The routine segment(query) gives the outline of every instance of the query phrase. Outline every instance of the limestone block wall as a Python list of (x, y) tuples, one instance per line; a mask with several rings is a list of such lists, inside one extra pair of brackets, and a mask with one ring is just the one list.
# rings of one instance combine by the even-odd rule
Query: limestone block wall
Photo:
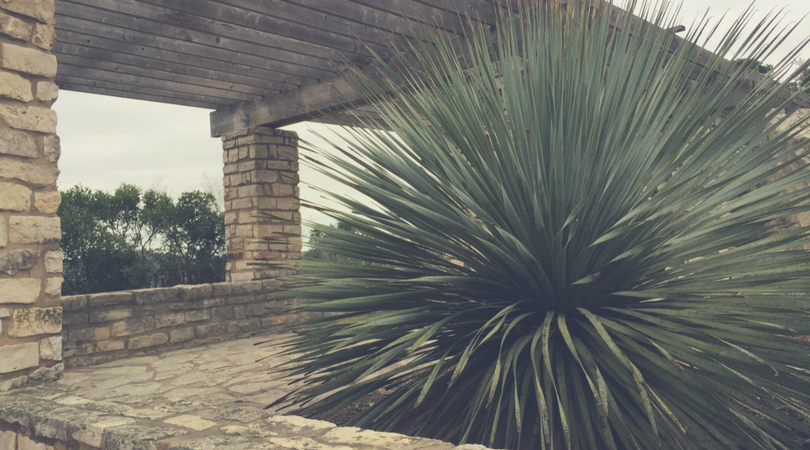
[[(227, 250), (227, 281), (239, 282), (260, 279), (274, 279), (289, 272), (278, 268), (261, 266), (260, 262), (300, 259), (302, 249), (300, 217), (298, 162), (298, 138), (296, 133), (262, 127), (258, 127), (251, 130), (224, 136), (223, 141), (225, 204), (225, 231)], [(265, 220), (261, 215), (274, 217)]]
[(295, 301), (275, 299), (280, 284), (273, 280), (237, 283), (223, 283), (136, 290), (86, 295), (66, 296), (62, 298), (63, 318), (64, 360), (67, 367), (85, 366), (150, 353), (161, 353), (173, 348), (182, 348), (238, 338), (273, 329), (282, 330), (286, 326), (311, 316), (303, 313), (288, 314), (287, 310)]
[(61, 313), (60, 303), (62, 256), (59, 247), (61, 237), (60, 220), (55, 214), (61, 199), (56, 183), (58, 173), (57, 162), (60, 154), (59, 141), (56, 135), (56, 114), (50, 107), (57, 98), (58, 90), (54, 80), (57, 69), (57, 61), (51, 50), (54, 40), (54, 0), (1, 0), (0, 5), (0, 391), (5, 391), (29, 382), (55, 379), (61, 372)]

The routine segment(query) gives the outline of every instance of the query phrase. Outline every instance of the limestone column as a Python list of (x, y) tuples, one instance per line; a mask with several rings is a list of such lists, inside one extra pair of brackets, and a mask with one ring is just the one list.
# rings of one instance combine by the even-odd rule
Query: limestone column
[(54, 40), (54, 0), (2, 0), (0, 4), (0, 392), (32, 382), (53, 380), (59, 377), (63, 368), (61, 346), (62, 310), (60, 306), (62, 257), (59, 245), (61, 237), (60, 221), (56, 214), (61, 199), (57, 187), (59, 141), (56, 135), (56, 114), (50, 107), (57, 97), (58, 89), (54, 82), (58, 63), (51, 51)]
[[(286, 274), (290, 271), (261, 264), (267, 262), (300, 259), (302, 249), (298, 177), (298, 138), (296, 133), (263, 127), (258, 127), (247, 131), (227, 135), (222, 138), (224, 151), (225, 231), (227, 250), (227, 281), (234, 282), (276, 278)], [(261, 218), (265, 215), (273, 219)]]

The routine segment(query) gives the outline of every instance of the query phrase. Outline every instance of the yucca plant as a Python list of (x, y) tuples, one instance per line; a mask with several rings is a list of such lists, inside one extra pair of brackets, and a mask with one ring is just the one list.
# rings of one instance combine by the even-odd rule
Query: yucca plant
[(351, 425), (513, 449), (750, 449), (797, 448), (796, 437), (810, 431), (810, 346), (795, 337), (810, 334), (810, 253), (795, 250), (810, 241), (809, 229), (776, 230), (779, 220), (810, 209), (810, 174), (802, 158), (807, 152), (794, 137), (803, 121), (788, 123), (782, 111), (798, 94), (789, 85), (801, 71), (787, 72), (798, 48), (771, 72), (782, 79), (763, 78), (731, 112), (728, 107), (758, 61), (766, 60), (782, 38), (772, 17), (761, 22), (752, 35), (741, 35), (751, 12), (734, 22), (712, 56), (696, 46), (714, 33), (704, 22), (693, 24), (685, 42), (675, 36), (675, 14), (662, 6), (621, 9), (608, 5), (559, 7), (552, 2), (527, 1), (503, 13), (494, 31), (471, 18), (463, 40), (434, 28), (392, 51), (397, 62), (383, 78), (352, 77), (355, 88), (370, 98), (389, 131), (375, 131), (362, 115), (356, 119), (367, 128), (346, 129), (352, 138), (338, 144), (340, 158), (319, 152), (312, 164), (361, 195), (330, 194), (345, 208), (322, 210), (352, 229), (332, 229), (319, 242), (320, 248), (364, 263), (343, 266), (307, 260), (302, 274), (289, 280), (286, 295), (309, 299), (303, 310), (331, 314), (298, 327), (287, 352), (298, 355), (288, 370), (306, 385), (283, 399), (303, 405), (303, 414), (332, 414), (383, 386), (390, 392), (352, 420)]

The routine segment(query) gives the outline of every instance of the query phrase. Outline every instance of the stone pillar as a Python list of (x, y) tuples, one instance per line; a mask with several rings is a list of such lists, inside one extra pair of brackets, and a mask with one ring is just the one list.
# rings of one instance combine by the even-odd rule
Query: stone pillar
[(63, 367), (61, 346), (62, 310), (60, 306), (62, 257), (59, 245), (61, 237), (60, 219), (55, 215), (61, 199), (56, 183), (58, 174), (57, 163), (60, 154), (59, 141), (56, 135), (56, 113), (50, 108), (59, 93), (54, 81), (58, 63), (51, 51), (54, 40), (54, 0), (2, 0), (0, 4), (0, 392), (32, 382), (53, 380), (60, 376)]
[[(262, 266), (262, 262), (300, 259), (302, 249), (298, 177), (298, 138), (296, 133), (263, 127), (258, 127), (247, 131), (227, 135), (222, 138), (224, 151), (225, 231), (227, 250), (227, 281), (232, 282), (277, 278), (292, 271), (270, 266)], [(273, 216), (273, 219), (264, 219), (261, 215)]]

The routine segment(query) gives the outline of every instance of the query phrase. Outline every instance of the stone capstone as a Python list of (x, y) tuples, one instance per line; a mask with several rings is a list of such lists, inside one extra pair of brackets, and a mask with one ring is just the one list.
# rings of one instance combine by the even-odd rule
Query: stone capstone
[(33, 303), (39, 298), (41, 287), (41, 280), (37, 278), (18, 278), (16, 279), (0, 279), (0, 304), (7, 303), (17, 303), (28, 304)]
[[(4, 71), (0, 71), (0, 97), (4, 97), (23, 102), (29, 102), (34, 99), (31, 88), (31, 83), (24, 78), (16, 74)], [(0, 17), (0, 21), (2, 21), (2, 17)]]
[(62, 361), (62, 345), (63, 341), (61, 336), (53, 336), (41, 340), (39, 345), (40, 355), (40, 359), (55, 361)]
[(14, 216), (9, 219), (9, 236), (10, 242), (17, 244), (40, 244), (50, 242), (58, 242), (61, 238), (61, 229), (59, 217)]
[(37, 342), (23, 344), (0, 346), (0, 373), (9, 373), (14, 372), (39, 365), (39, 346)]
[(0, 154), (4, 154), (29, 158), (37, 158), (39, 153), (35, 138), (29, 133), (21, 131), (9, 129), (0, 129)]
[(62, 307), (52, 307), (50, 308), (35, 308), (19, 309), (15, 310), (12, 316), (11, 325), (8, 332), (10, 336), (21, 337), (60, 333), (62, 329)]
[[(32, 268), (37, 262), (39, 258), (39, 252), (28, 250), (11, 250), (9, 251), (0, 251), (0, 271), (10, 276), (14, 276), (20, 271)], [(0, 188), (2, 188), (2, 184), (0, 184)]]
[[(24, 186), (17, 184), (0, 182), (0, 190), (3, 194), (0, 198), (0, 210), (11, 211), (28, 211), (30, 208), (30, 204), (31, 190)], [(0, 84), (3, 82), (0, 79)]]
[(8, 43), (0, 44), (0, 67), (11, 70), (28, 74), (38, 75), (49, 78), (55, 78), (57, 70), (57, 61), (55, 55), (41, 50)]
[(2, 104), (0, 107), (0, 118), (13, 128), (17, 129), (33, 131), (45, 133), (55, 134), (56, 130), (57, 118), (56, 112), (49, 108), (29, 105), (14, 105)]

